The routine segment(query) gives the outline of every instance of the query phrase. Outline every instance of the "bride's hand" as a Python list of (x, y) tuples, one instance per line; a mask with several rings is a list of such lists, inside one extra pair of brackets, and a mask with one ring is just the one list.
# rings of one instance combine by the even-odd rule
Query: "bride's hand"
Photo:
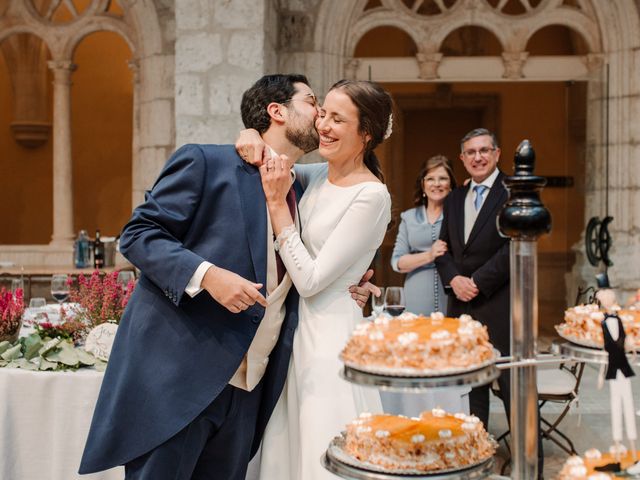
[(269, 205), (286, 205), (286, 197), (292, 185), (292, 180), (289, 161), (286, 155), (277, 155), (262, 165), (259, 169), (266, 200)]
[(270, 150), (263, 140), (259, 133), (254, 129), (246, 129), (241, 131), (236, 141), (235, 146), (236, 150), (241, 158), (246, 162), (252, 165), (259, 167), (271, 158)]

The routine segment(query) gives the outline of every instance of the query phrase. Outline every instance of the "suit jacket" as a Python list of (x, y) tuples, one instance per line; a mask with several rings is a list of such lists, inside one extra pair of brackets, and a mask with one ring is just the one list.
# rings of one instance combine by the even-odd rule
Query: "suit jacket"
[[(469, 186), (460, 187), (451, 192), (445, 201), (443, 220), (440, 237), (448, 246), (448, 252), (436, 259), (436, 266), (443, 283), (448, 291), (448, 316), (458, 316), (466, 313), (487, 326), (490, 338), (495, 347), (506, 356), (510, 350), (510, 296), (509, 239), (500, 236), (497, 227), (497, 217), (502, 206), (508, 198), (508, 193), (502, 183), (505, 174), (500, 171), (478, 215), (467, 242), (464, 241), (464, 205)], [(480, 292), (472, 301), (466, 302), (457, 299), (450, 286), (450, 282), (457, 275), (472, 277)]]
[[(199, 415), (227, 385), (246, 353), (264, 314), (264, 308), (257, 303), (239, 314), (232, 314), (204, 291), (192, 299), (183, 292), (196, 269), (204, 259), (254, 282), (266, 284), (267, 258), (267, 214), (259, 171), (241, 160), (233, 146), (187, 145), (178, 150), (168, 161), (155, 184), (122, 232), (120, 245), (122, 254), (142, 271), (141, 277), (122, 317), (100, 392), (79, 473), (90, 473), (121, 465), (149, 451), (175, 435)], [(287, 313), (263, 379), (264, 385), (252, 454), (256, 451), (266, 424), (283, 387), (287, 372), (297, 318), (298, 295), (292, 287), (285, 304)]]

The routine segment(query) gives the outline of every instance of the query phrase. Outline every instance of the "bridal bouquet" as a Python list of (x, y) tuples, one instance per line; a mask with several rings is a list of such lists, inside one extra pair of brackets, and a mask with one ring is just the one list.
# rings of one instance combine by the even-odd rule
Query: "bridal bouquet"
[(19, 334), (22, 321), (22, 316), (24, 311), (23, 292), (21, 288), (16, 289), (15, 293), (8, 291), (4, 288), (0, 292), (0, 341), (10, 339), (15, 340)]
[(97, 270), (88, 278), (81, 274), (78, 278), (77, 288), (70, 284), (70, 301), (78, 304), (75, 318), (93, 327), (106, 322), (118, 323), (127, 304), (135, 286), (135, 282), (131, 281), (124, 287), (117, 281), (118, 271), (103, 275)]

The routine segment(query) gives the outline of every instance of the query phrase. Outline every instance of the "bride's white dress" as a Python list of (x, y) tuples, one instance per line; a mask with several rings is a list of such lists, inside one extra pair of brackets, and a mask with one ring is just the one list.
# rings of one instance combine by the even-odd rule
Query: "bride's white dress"
[(341, 363), (338, 356), (357, 323), (362, 321), (362, 312), (348, 292), (348, 286), (358, 283), (372, 261), (376, 250), (382, 242), (390, 217), (391, 200), (385, 185), (377, 182), (366, 182), (348, 187), (339, 187), (327, 181), (327, 164), (296, 165), (296, 175), (307, 189), (299, 204), (301, 236), (296, 233), (287, 240), (281, 252), (283, 260), (301, 297), (299, 305), (299, 324), (295, 333), (292, 358), (285, 387), (268, 425), (263, 439), (260, 471), (260, 480), (333, 480), (337, 478), (321, 467), (320, 458), (332, 438), (363, 411), (381, 412), (379, 391), (352, 385), (339, 377)]

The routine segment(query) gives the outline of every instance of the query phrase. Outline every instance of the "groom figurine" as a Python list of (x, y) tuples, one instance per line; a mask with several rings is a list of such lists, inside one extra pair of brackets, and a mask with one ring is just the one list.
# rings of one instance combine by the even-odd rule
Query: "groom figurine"
[[(239, 157), (233, 145), (187, 145), (174, 152), (142, 204), (137, 207), (121, 235), (120, 250), (142, 273), (121, 321), (99, 395), (79, 472), (85, 474), (125, 465), (126, 480), (199, 479), (244, 480), (248, 462), (258, 449), (265, 427), (283, 387), (288, 368), (297, 316), (298, 295), (285, 271), (279, 272), (259, 171)], [(317, 114), (316, 98), (303, 75), (266, 75), (243, 94), (241, 112), (246, 128), (255, 128), (278, 154), (286, 154), (293, 162), (319, 145), (314, 125)], [(365, 288), (357, 293), (366, 296)]]

